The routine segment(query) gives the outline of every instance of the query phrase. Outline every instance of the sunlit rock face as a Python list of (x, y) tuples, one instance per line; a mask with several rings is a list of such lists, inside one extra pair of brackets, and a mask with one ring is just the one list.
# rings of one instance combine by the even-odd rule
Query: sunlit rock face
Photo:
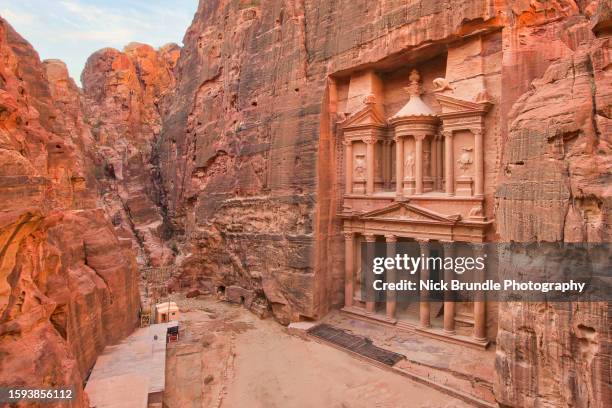
[[(423, 100), (437, 112), (431, 84), (436, 77), (446, 77), (449, 95), (470, 100), (489, 99), (493, 106), (486, 119), (483, 216), (495, 221), (487, 233), (487, 241), (609, 241), (610, 94), (609, 53), (610, 14), (609, 1), (412, 1), (318, 1), (304, 2), (263, 0), (250, 2), (201, 1), (177, 64), (175, 89), (163, 100), (159, 155), (167, 218), (178, 244), (176, 286), (190, 286), (244, 293), (266, 305), (280, 322), (319, 317), (343, 302), (344, 250), (339, 218), (343, 189), (342, 154), (337, 123), (362, 108), (364, 97), (374, 94), (385, 117), (391, 117), (408, 100), (401, 90), (407, 83), (409, 69), (418, 65), (425, 86)], [(603, 406), (609, 377), (604, 362), (609, 356), (609, 332), (606, 307), (599, 305), (511, 305), (498, 312), (496, 396), (503, 406)], [(382, 88), (357, 73), (371, 69), (381, 78)]]
[[(37, 53), (4, 20), (0, 20), (0, 182), (0, 383), (23, 387), (42, 388), (80, 385), (104, 347), (116, 342), (131, 332), (137, 323), (139, 304), (136, 260), (129, 240), (120, 239), (105, 212), (101, 209), (95, 176), (95, 163), (90, 151), (94, 142), (84, 119), (79, 91), (68, 75), (63, 63), (54, 60), (41, 63)], [(86, 397), (78, 386), (73, 406), (87, 406)]]
[[(107, 48), (90, 56), (82, 76), (83, 92), (79, 91), (60, 61), (40, 62), (34, 50), (2, 20), (0, 39), (0, 372), (10, 377), (0, 379), (30, 386), (80, 383), (102, 348), (129, 333), (136, 323), (138, 306), (137, 267), (175, 265), (168, 289), (193, 292), (220, 291), (228, 300), (243, 304), (263, 316), (270, 312), (280, 322), (319, 318), (344, 302), (344, 242), (339, 214), (343, 212), (345, 182), (341, 123), (370, 103), (386, 122), (408, 102), (409, 73), (418, 67), (422, 101), (436, 116), (442, 109), (435, 94), (491, 105), (484, 119), (483, 207), (470, 214), (494, 221), (484, 235), (486, 241), (611, 241), (609, 176), (610, 160), (610, 4), (605, 1), (379, 1), (203, 0), (185, 37), (183, 50), (172, 44), (156, 50), (144, 44), (130, 44), (122, 51)], [(604, 407), (610, 382), (608, 307), (600, 304), (533, 304), (489, 308), (487, 337), (497, 342), (495, 397), (504, 407)]]

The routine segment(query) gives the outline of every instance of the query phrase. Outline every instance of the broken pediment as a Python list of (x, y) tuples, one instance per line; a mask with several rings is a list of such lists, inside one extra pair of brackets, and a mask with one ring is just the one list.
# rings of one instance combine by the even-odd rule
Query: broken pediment
[(376, 103), (374, 95), (369, 95), (364, 100), (364, 104), (365, 106), (350, 116), (341, 124), (342, 128), (346, 130), (348, 129), (368, 127), (386, 127), (386, 122), (383, 114), (378, 107)]
[(436, 98), (442, 109), (442, 115), (455, 113), (460, 114), (477, 114), (484, 115), (490, 108), (492, 105), (485, 93), (481, 98), (480, 94), (477, 102), (468, 101), (443, 94), (436, 94)]
[(416, 205), (405, 202), (399, 202), (380, 209), (374, 210), (363, 214), (358, 218), (363, 219), (387, 219), (413, 221), (419, 221), (437, 223), (454, 223), (460, 219), (460, 215), (444, 215)]

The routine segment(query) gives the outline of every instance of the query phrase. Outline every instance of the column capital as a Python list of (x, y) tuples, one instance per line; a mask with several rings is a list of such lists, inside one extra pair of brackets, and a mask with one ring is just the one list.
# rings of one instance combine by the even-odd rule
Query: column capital
[(352, 146), (353, 140), (346, 140), (346, 139), (342, 141), (342, 145), (347, 146)]
[(425, 238), (417, 238), (414, 240), (418, 243), (421, 250), (429, 249), (429, 246), (430, 240)]
[(397, 236), (392, 234), (386, 234), (385, 237), (386, 242), (389, 243), (393, 243), (397, 242)]
[(344, 238), (347, 240), (352, 239), (354, 237), (354, 233), (352, 232), (343, 232)]
[(375, 235), (370, 233), (365, 233), (367, 234), (363, 234), (366, 241), (367, 242), (374, 242), (376, 241), (376, 237)]
[(476, 136), (481, 136), (483, 133), (483, 129), (479, 127), (477, 128), (471, 128), (470, 131)]
[(443, 138), (452, 138), (453, 134), (453, 132), (449, 130), (444, 130), (440, 133), (445, 137)]
[(404, 140), (404, 136), (402, 135), (397, 135), (393, 137), (393, 139), (396, 143)]
[(362, 139), (365, 144), (373, 144), (377, 142), (377, 139), (373, 137), (366, 137)]
[(413, 135), (414, 139), (417, 140), (421, 141), (425, 139), (427, 135), (423, 133), (418, 133)]

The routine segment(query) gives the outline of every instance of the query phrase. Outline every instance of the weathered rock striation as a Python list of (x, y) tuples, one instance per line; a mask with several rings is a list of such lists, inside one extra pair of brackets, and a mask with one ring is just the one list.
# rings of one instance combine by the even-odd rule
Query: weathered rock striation
[(86, 118), (90, 126), (95, 142), (96, 169), (106, 209), (123, 236), (131, 238), (139, 252), (138, 261), (141, 266), (157, 267), (171, 263), (174, 254), (166, 244), (169, 234), (164, 222), (164, 202), (158, 183), (158, 162), (156, 145), (161, 125), (158, 103), (162, 95), (174, 84), (173, 69), (180, 51), (178, 46), (170, 44), (155, 50), (146, 44), (132, 43), (125, 47), (123, 52), (108, 48), (99, 51), (90, 56), (82, 74), (83, 91), (85, 96)]
[[(486, 241), (611, 242), (611, 113), (610, 34), (612, 30), (612, 9), (609, 1), (465, 0), (366, 1), (219, 0), (201, 1), (182, 48), (172, 45), (157, 50), (142, 44), (129, 44), (123, 52), (105, 48), (90, 57), (82, 76), (84, 88), (82, 96), (59, 61), (40, 62), (34, 51), (4, 22), (0, 27), (0, 227), (0, 340), (0, 372), (14, 374), (23, 385), (37, 385), (39, 371), (55, 373), (44, 381), (55, 384), (80, 381), (102, 347), (127, 333), (135, 323), (137, 306), (136, 263), (143, 267), (175, 266), (170, 288), (187, 288), (191, 296), (213, 289), (261, 314), (271, 313), (281, 322), (319, 318), (344, 302), (345, 246), (341, 221), (344, 189), (342, 123), (368, 104), (392, 117), (408, 101), (403, 91), (412, 68), (421, 72), (424, 102), (440, 113), (436, 91), (478, 107), (485, 103), (481, 192), (476, 201), (471, 193), (458, 199), (483, 204), (469, 212), (476, 220), (494, 220), (482, 236)], [(487, 312), (495, 329), (484, 333), (497, 343), (495, 396), (502, 407), (604, 407), (610, 396), (610, 332), (608, 304), (582, 303), (510, 304)], [(22, 347), (36, 351), (23, 356)], [(464, 165), (473, 163), (468, 153)]]
[[(527, 10), (517, 16), (527, 22), (508, 33), (509, 38), (522, 39), (509, 60), (509, 79), (525, 85), (508, 91), (519, 95), (507, 115), (507, 130), (496, 196), (497, 201), (496, 226), (500, 238), (506, 242), (610, 242), (612, 237), (612, 197), (610, 193), (612, 161), (612, 82), (609, 35), (592, 29), (601, 25), (606, 2), (583, 2), (563, 10), (557, 10), (557, 16), (547, 15), (543, 9)], [(607, 303), (511, 303), (499, 315), (496, 367), (497, 371), (496, 398), (504, 406), (604, 407), (610, 400), (610, 360), (611, 356), (609, 307)]]
[[(177, 65), (177, 85), (165, 101), (159, 154), (168, 219), (179, 245), (177, 285), (216, 288), (235, 300), (268, 304), (279, 321), (319, 317), (342, 302), (344, 249), (338, 216), (343, 183), (338, 164), (343, 162), (336, 123), (359, 108), (371, 85), (343, 87), (353, 72), (372, 69), (387, 79), (403, 68), (418, 65), (422, 72), (451, 73), (449, 89), (459, 93), (481, 80), (494, 107), (488, 114), (483, 215), (496, 221), (487, 234), (487, 241), (610, 241), (610, 78), (609, 67), (610, 3), (606, 1), (379, 1), (294, 1), (266, 0), (249, 2), (201, 1)], [(497, 399), (505, 406), (604, 406), (610, 378), (606, 368), (610, 358), (608, 312), (605, 305), (583, 304), (579, 305), (512, 305), (499, 312)], [(383, 108), (397, 111), (405, 97), (384, 89), (392, 100)], [(480, 48), (472, 46), (481, 37)]]
[[(84, 120), (81, 98), (63, 63), (53, 60), (42, 63), (33, 48), (0, 18), (0, 186), (0, 384), (36, 388), (66, 387), (81, 384), (103, 348), (129, 334), (137, 324), (139, 304), (137, 266), (130, 240), (120, 239), (101, 206), (96, 184), (94, 158), (90, 153), (94, 141)], [(72, 406), (87, 406), (87, 398), (78, 385)]]

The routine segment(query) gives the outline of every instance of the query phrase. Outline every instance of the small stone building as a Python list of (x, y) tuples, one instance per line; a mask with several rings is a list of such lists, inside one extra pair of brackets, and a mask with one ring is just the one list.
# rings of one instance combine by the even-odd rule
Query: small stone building
[(179, 317), (179, 309), (176, 303), (168, 301), (168, 302), (159, 303), (155, 305), (155, 323), (163, 323), (171, 321), (177, 321)]

